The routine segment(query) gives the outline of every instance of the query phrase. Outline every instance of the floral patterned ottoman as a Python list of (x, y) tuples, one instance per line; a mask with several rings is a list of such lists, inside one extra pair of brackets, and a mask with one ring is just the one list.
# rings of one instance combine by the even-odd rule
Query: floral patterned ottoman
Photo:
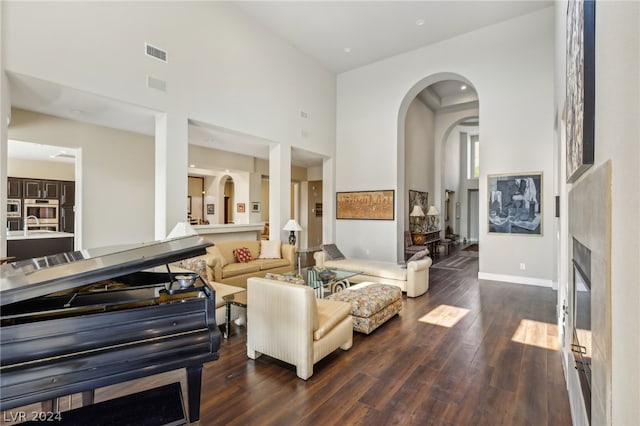
[(352, 313), (354, 331), (369, 334), (374, 330), (398, 313), (399, 313), (402, 307), (402, 291), (398, 286), (374, 283), (361, 283), (329, 296), (326, 299), (344, 301), (351, 303), (352, 307)]

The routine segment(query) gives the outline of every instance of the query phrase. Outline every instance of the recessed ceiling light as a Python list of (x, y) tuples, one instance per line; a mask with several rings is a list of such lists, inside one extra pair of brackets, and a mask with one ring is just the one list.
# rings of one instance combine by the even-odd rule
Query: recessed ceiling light
[(194, 164), (190, 164), (189, 167), (194, 168), (197, 166)]
[(459, 88), (464, 91), (465, 90), (467, 90), (467, 85), (463, 85)]
[(228, 173), (231, 171), (229, 169), (225, 169), (225, 172)]
[(345, 53), (351, 53), (351, 49), (350, 47), (346, 47), (343, 49)]
[(416, 21), (416, 25), (419, 26), (423, 26), (425, 24), (425, 20), (423, 19), (419, 19)]

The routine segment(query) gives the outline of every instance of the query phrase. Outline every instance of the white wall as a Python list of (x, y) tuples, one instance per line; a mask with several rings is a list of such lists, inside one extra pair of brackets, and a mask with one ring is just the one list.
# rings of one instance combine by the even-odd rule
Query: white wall
[[(405, 192), (412, 190), (427, 192), (429, 196), (429, 203), (432, 203), (434, 190), (434, 152), (435, 148), (434, 137), (435, 115), (431, 109), (416, 97), (411, 103), (407, 112), (405, 123), (405, 165), (400, 174), (404, 172), (405, 184)], [(409, 214), (413, 206), (409, 206), (407, 196), (397, 193), (396, 198), (397, 202), (401, 204), (398, 209), (402, 213), (405, 223), (404, 229), (409, 230)]]
[[(83, 230), (81, 247), (88, 248), (119, 244), (144, 242), (153, 240), (154, 164), (154, 147), (153, 138), (147, 136), (40, 114), (17, 109), (13, 109), (9, 133), (11, 139), (64, 147), (81, 149), (82, 176), (80, 216)], [(184, 218), (186, 211), (186, 193), (179, 198)]]
[(7, 160), (7, 175), (11, 177), (24, 177), (42, 179), (73, 181), (75, 180), (75, 164), (66, 162), (43, 161), (19, 158), (12, 158)]
[[(599, 165), (610, 159), (612, 163), (611, 294), (612, 320), (612, 376), (611, 415), (610, 424), (625, 425), (637, 424), (640, 416), (640, 366), (636, 356), (640, 350), (640, 286), (640, 227), (637, 220), (629, 220), (630, 217), (637, 217), (640, 210), (640, 194), (638, 190), (640, 155), (640, 75), (640, 2), (596, 2), (596, 71), (595, 164)], [(559, 16), (556, 22), (556, 109), (561, 113), (564, 106), (565, 72), (564, 45), (566, 2), (556, 3), (556, 12)], [(561, 236), (562, 240), (561, 264), (568, 262), (566, 242), (568, 230), (564, 229)], [(559, 286), (564, 289), (567, 285), (567, 277), (563, 273), (559, 278)], [(561, 184), (563, 198), (571, 186)], [(580, 391), (574, 388), (569, 388), (570, 395)], [(568, 374), (574, 373), (570, 365)], [(557, 140), (562, 140), (562, 135), (557, 135)], [(561, 163), (563, 173), (566, 167)]]
[[(471, 82), (479, 94), (482, 143), (480, 189), (481, 204), (486, 202), (486, 175), (496, 173), (541, 171), (548, 177), (553, 176), (553, 22), (554, 10), (550, 8), (387, 59), (338, 76), (338, 92), (336, 186), (337, 191), (398, 188), (402, 173), (397, 165), (398, 139), (398, 115), (405, 97), (417, 83), (434, 74), (449, 72), (459, 74)], [(487, 211), (480, 206), (480, 273), (521, 281), (550, 283), (553, 273), (552, 249), (553, 239), (544, 222), (543, 237), (487, 236)], [(336, 241), (347, 256), (366, 255), (372, 258), (397, 261), (398, 251), (395, 246), (401, 237), (394, 221), (336, 221)], [(551, 179), (544, 180), (544, 216), (549, 219), (553, 214)], [(518, 263), (527, 259), (527, 271), (520, 271)], [(438, 181), (436, 191), (444, 189)]]
[[(230, 2), (36, 2), (2, 2), (3, 71), (29, 76), (166, 113), (166, 122), (158, 127), (167, 134), (167, 144), (159, 143), (155, 153), (165, 170), (156, 170), (156, 199), (166, 198), (166, 203), (149, 207), (156, 210), (155, 220), (168, 230), (185, 215), (182, 204), (171, 203), (170, 199), (184, 199), (187, 192), (187, 121), (192, 120), (256, 136), (282, 145), (284, 150), (297, 147), (333, 158), (335, 149), (335, 75), (322, 68), (319, 64), (259, 25)], [(167, 50), (169, 60), (167, 65), (143, 55), (145, 41)], [(167, 93), (145, 88), (148, 75), (167, 81)], [(301, 122), (300, 110), (307, 112), (309, 118)]]

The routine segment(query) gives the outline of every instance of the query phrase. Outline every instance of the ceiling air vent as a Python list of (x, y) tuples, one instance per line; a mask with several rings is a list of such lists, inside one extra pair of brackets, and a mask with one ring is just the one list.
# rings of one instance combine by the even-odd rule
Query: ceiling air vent
[(162, 80), (149, 76), (147, 76), (147, 87), (155, 89), (164, 92), (166, 92), (166, 81)]
[(148, 43), (145, 43), (145, 54), (148, 56), (155, 58), (164, 62), (168, 62), (167, 57), (167, 52)]
[(76, 158), (74, 154), (62, 153), (63, 152), (52, 155), (52, 158), (61, 158), (74, 159)]

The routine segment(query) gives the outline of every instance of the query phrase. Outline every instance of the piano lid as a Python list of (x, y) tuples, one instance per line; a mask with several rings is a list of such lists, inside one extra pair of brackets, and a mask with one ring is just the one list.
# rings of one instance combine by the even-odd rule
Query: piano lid
[(52, 293), (71, 289), (111, 278), (117, 277), (196, 256), (206, 254), (206, 247), (213, 245), (198, 236), (183, 237), (140, 244), (99, 248), (66, 253), (0, 265), (0, 306), (47, 295)]

